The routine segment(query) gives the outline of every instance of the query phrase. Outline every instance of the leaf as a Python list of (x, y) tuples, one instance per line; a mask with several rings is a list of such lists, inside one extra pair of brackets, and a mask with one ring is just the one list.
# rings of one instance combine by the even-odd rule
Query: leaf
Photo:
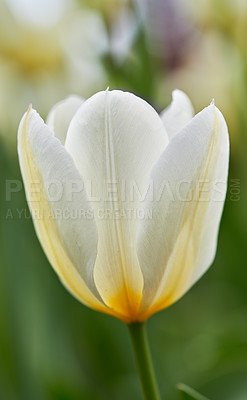
[(197, 392), (193, 389), (186, 385), (182, 383), (180, 383), (177, 385), (177, 389), (180, 391), (183, 400), (209, 400), (209, 399)]

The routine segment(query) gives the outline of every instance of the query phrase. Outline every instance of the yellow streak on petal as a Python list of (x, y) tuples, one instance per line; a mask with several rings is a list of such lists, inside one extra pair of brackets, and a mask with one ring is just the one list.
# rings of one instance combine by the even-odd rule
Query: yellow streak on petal
[[(168, 307), (174, 303), (186, 293), (190, 284), (194, 271), (195, 264), (199, 246), (200, 236), (207, 214), (208, 207), (210, 203), (209, 200), (203, 200), (203, 191), (207, 181), (210, 185), (208, 193), (212, 193), (214, 183), (212, 178), (215, 170), (218, 159), (220, 140), (220, 133), (218, 129), (219, 123), (215, 112), (215, 119), (214, 132), (210, 143), (207, 160), (204, 163), (205, 167), (201, 173), (199, 168), (198, 178), (194, 180), (194, 184), (188, 194), (181, 224), (181, 228), (172, 253), (169, 259), (165, 272), (164, 277), (166, 276), (165, 291), (160, 287), (151, 306), (139, 314), (139, 321), (144, 321), (157, 312)], [(198, 182), (202, 182), (195, 201), (190, 201), (195, 192)]]
[(138, 321), (138, 312), (140, 305), (142, 297), (142, 294), (134, 292), (134, 291), (129, 288), (128, 289), (128, 297), (126, 297), (126, 287), (124, 286), (120, 292), (119, 290), (119, 293), (113, 297), (109, 299), (108, 303), (109, 307), (113, 310), (117, 310), (117, 312), (121, 314), (121, 318), (124, 322), (129, 323), (133, 322)]
[[(22, 127), (20, 149), (20, 161), (25, 188), (37, 235), (40, 241), (49, 261), (65, 286), (79, 301), (94, 309), (114, 316), (121, 319), (121, 316), (109, 309), (94, 296), (86, 285), (84, 281), (72, 263), (62, 243), (49, 205), (40, 173), (37, 164), (33, 158), (28, 139), (27, 130), (28, 132), (28, 122), (31, 109), (30, 105)], [(34, 182), (39, 183), (39, 192), (33, 190), (32, 186)]]

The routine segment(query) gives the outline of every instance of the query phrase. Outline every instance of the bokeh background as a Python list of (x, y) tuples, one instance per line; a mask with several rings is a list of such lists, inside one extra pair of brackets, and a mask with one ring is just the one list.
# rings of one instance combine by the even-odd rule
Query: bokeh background
[[(19, 120), (31, 102), (44, 118), (53, 104), (71, 93), (77, 93), (85, 98), (108, 86), (133, 92), (146, 99), (160, 112), (171, 100), (171, 89), (180, 88), (190, 96), (197, 112), (209, 104), (213, 98), (224, 114), (229, 127), (231, 146), (229, 186), (220, 232), (217, 255), (212, 267), (187, 295), (176, 304), (152, 317), (148, 323), (148, 330), (155, 367), (164, 399), (176, 400), (180, 398), (176, 388), (178, 382), (189, 384), (212, 400), (247, 400), (247, 185), (247, 0), (94, 0), (90, 1), (52, 0), (0, 0), (0, 236), (0, 400), (118, 400), (142, 398), (126, 327), (119, 321), (86, 308), (77, 302), (64, 288), (49, 265), (34, 232), (23, 190), (19, 187), (21, 180), (16, 151), (16, 136)], [(9, 195), (9, 185), (17, 191)]]

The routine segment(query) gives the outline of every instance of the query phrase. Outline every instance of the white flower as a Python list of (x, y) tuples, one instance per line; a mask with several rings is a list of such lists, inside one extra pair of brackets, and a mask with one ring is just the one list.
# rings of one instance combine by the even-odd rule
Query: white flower
[(65, 285), (75, 297), (88, 306), (119, 318), (126, 322), (144, 321), (151, 315), (175, 302), (194, 284), (209, 267), (215, 256), (218, 232), (226, 192), (229, 152), (228, 128), (220, 111), (212, 104), (193, 117), (193, 109), (187, 96), (181, 91), (174, 91), (172, 104), (159, 116), (153, 108), (143, 100), (129, 93), (108, 90), (96, 94), (86, 101), (71, 97), (53, 107), (46, 124), (31, 107), (22, 119), (19, 129), (18, 149), (21, 168), (27, 196), (37, 234), (51, 264)]
[[(11, 12), (6, 3), (3, 0), (0, 4), (0, 131), (8, 141), (16, 137), (11, 134), (15, 131), (22, 114), (24, 106), (32, 101), (42, 114), (46, 115), (52, 104), (70, 92), (78, 92), (88, 96), (107, 83), (107, 74), (102, 62), (102, 57), (108, 50), (108, 35), (103, 20), (97, 12), (79, 8), (72, 2), (62, 10), (57, 20), (47, 26), (38, 26), (22, 19), (24, 11), (20, 14)], [(51, 4), (45, 4), (46, 13), (50, 14)]]

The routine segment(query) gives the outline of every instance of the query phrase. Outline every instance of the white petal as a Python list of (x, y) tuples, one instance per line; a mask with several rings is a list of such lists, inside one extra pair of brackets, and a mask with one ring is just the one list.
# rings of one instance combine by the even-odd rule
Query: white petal
[(144, 295), (142, 307), (142, 317), (145, 318), (155, 312), (170, 305), (183, 295), (204, 272), (208, 269), (214, 258), (216, 250), (218, 231), (225, 198), (229, 155), (229, 141), (226, 123), (221, 113), (214, 105), (210, 105), (194, 117), (192, 121), (171, 141), (155, 166), (152, 173), (152, 180), (154, 184), (154, 201), (145, 203), (147, 208), (153, 211), (153, 219), (145, 220), (139, 225), (138, 240), (138, 255), (144, 278)]
[(96, 256), (97, 242), (97, 235), (96, 226), (92, 216), (92, 210), (88, 201), (81, 176), (77, 170), (71, 157), (57, 139), (53, 137), (51, 132), (37, 113), (30, 108), (24, 116), (20, 124), (18, 136), (18, 150), (21, 169), (28, 201), (37, 234), (45, 252), (51, 264), (63, 282), (78, 299), (91, 307), (105, 311), (106, 307), (102, 303), (94, 284), (93, 271)]
[[(71, 122), (65, 146), (75, 160), (77, 167), (83, 177), (88, 195), (91, 191), (95, 198), (92, 202), (99, 236), (97, 256), (94, 273), (96, 287), (107, 305), (121, 313), (134, 319), (140, 304), (143, 282), (142, 276), (136, 253), (136, 233), (139, 219), (134, 215), (142, 206), (140, 198), (144, 193), (149, 174), (168, 142), (167, 134), (160, 118), (153, 108), (143, 100), (131, 94), (118, 91), (107, 91), (98, 93), (83, 104)], [(140, 196), (134, 193), (133, 187), (140, 191)]]
[(69, 125), (74, 115), (78, 109), (84, 101), (80, 96), (72, 95), (59, 102), (53, 106), (48, 115), (46, 123), (55, 136), (59, 139), (62, 144), (64, 145)]
[(189, 98), (183, 91), (177, 89), (172, 92), (172, 101), (170, 105), (160, 114), (161, 118), (164, 124), (170, 139), (176, 135), (194, 116), (194, 111), (193, 107)]

